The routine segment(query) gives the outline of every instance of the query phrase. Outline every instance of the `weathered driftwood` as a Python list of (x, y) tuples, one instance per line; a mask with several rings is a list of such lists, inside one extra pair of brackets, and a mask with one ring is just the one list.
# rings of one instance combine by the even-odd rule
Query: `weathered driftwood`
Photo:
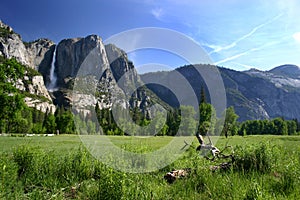
[(182, 169), (178, 170), (173, 170), (167, 173), (164, 177), (164, 179), (168, 181), (169, 183), (173, 183), (176, 179), (185, 177), (190, 173), (191, 169)]
[(218, 165), (212, 166), (210, 166), (210, 170), (212, 170), (214, 172), (218, 170), (220, 170), (224, 171), (229, 170), (232, 165), (232, 162), (225, 162)]
[[(213, 144), (209, 136), (210, 135), (207, 135), (209, 140), (209, 144), (205, 144), (204, 141), (204, 140), (201, 134), (197, 133), (196, 136), (200, 145), (198, 146), (196, 150), (198, 151), (202, 150), (206, 150), (210, 151), (211, 154), (213, 158), (211, 159), (215, 159), (215, 157), (219, 155), (221, 151), (216, 147)], [(206, 159), (210, 159), (206, 156), (205, 157)]]
[[(215, 161), (215, 159), (226, 159), (230, 158), (231, 160), (227, 162), (224, 162), (218, 165), (209, 166), (212, 171), (222, 170), (226, 170), (230, 169), (235, 160), (234, 158), (234, 154), (233, 150), (231, 146), (227, 146), (221, 151), (216, 147), (213, 144), (208, 134), (209, 144), (205, 144), (204, 141), (203, 136), (198, 133), (197, 132), (196, 136), (200, 145), (196, 148), (197, 151), (206, 150), (206, 151), (210, 151), (212, 158), (209, 158), (209, 157), (205, 155), (204, 157), (208, 160), (213, 161)], [(186, 177), (191, 171), (190, 167), (187, 169), (173, 170), (164, 175), (164, 179), (168, 181), (170, 183), (172, 183), (179, 178)], [(227, 155), (226, 155), (222, 152), (229, 148), (230, 148), (232, 152), (231, 154)], [(185, 145), (182, 149), (189, 145), (188, 144), (185, 140)]]

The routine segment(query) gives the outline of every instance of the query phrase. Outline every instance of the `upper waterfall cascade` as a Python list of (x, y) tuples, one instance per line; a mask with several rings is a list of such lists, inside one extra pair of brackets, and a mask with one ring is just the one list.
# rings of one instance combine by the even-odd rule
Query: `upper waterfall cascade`
[(55, 46), (55, 49), (53, 55), (51, 66), (50, 73), (50, 83), (48, 85), (47, 89), (50, 91), (54, 91), (56, 88), (57, 77), (55, 71), (56, 54), (56, 52), (57, 48)]

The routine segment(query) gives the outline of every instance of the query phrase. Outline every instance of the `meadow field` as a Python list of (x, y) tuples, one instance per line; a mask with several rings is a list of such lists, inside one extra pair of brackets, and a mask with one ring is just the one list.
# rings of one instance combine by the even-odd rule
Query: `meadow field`
[[(88, 152), (77, 135), (60, 135), (51, 137), (16, 137), (4, 136), (0, 137), (0, 199), (176, 199), (289, 199), (300, 199), (300, 136), (272, 136), (268, 135), (262, 136), (237, 136), (226, 138), (221, 137), (215, 145), (220, 149), (230, 144), (234, 148), (235, 162), (229, 169), (212, 171), (209, 167), (225, 162), (219, 159), (213, 162), (205, 159), (195, 150), (198, 144), (196, 138), (188, 150), (175, 162), (157, 171), (146, 173), (127, 173), (113, 169), (94, 158)], [(110, 140), (116, 145), (138, 153), (149, 152), (166, 145), (171, 141), (173, 137), (153, 137), (145, 138), (110, 136)], [(173, 169), (184, 169), (190, 168), (190, 173), (186, 177), (178, 179), (171, 184), (164, 179), (164, 175)]]

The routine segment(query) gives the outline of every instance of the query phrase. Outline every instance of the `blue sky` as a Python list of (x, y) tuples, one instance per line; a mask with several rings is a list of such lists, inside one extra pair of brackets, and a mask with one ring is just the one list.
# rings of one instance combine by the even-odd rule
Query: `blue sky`
[[(295, 64), (300, 66), (300, 1), (296, 0), (196, 0), (108, 0), (87, 0), (83, 1), (75, 0), (2, 0), (0, 4), (1, 12), (0, 16), (1, 20), (13, 27), (16, 32), (20, 33), (26, 42), (40, 38), (49, 38), (57, 43), (64, 38), (83, 37), (92, 34), (100, 35), (104, 40), (117, 33), (135, 28), (148, 27), (161, 27), (171, 29), (182, 33), (190, 37), (203, 46), (215, 64), (237, 70), (245, 70), (252, 68), (267, 70), (282, 64)], [(169, 53), (155, 50), (142, 50), (128, 54), (137, 67), (150, 63), (159, 63), (170, 68), (174, 68), (188, 63), (178, 57)]]

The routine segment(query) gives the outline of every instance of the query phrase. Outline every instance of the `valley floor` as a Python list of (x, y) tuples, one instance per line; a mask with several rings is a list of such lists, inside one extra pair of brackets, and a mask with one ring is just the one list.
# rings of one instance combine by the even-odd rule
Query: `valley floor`
[[(127, 173), (115, 170), (105, 165), (91, 156), (81, 141), (80, 137), (75, 135), (61, 135), (50, 137), (10, 137), (0, 136), (0, 199), (7, 199), (144, 199), (300, 199), (300, 193), (300, 145), (300, 136), (250, 136), (242, 137), (238, 136), (226, 138), (222, 137), (213, 139), (219, 149), (223, 149), (227, 144), (234, 147), (236, 161), (229, 170), (212, 172), (210, 167), (224, 162), (218, 159), (214, 162), (206, 160), (195, 150), (198, 144), (195, 137), (193, 144), (173, 163), (153, 172), (143, 173)], [(115, 145), (128, 151), (139, 153), (145, 153), (157, 150), (171, 142), (173, 137), (156, 137), (142, 138), (110, 136), (109, 140)], [(179, 179), (170, 185), (163, 178), (165, 174), (173, 169), (183, 169), (191, 167), (191, 172), (187, 177)]]

